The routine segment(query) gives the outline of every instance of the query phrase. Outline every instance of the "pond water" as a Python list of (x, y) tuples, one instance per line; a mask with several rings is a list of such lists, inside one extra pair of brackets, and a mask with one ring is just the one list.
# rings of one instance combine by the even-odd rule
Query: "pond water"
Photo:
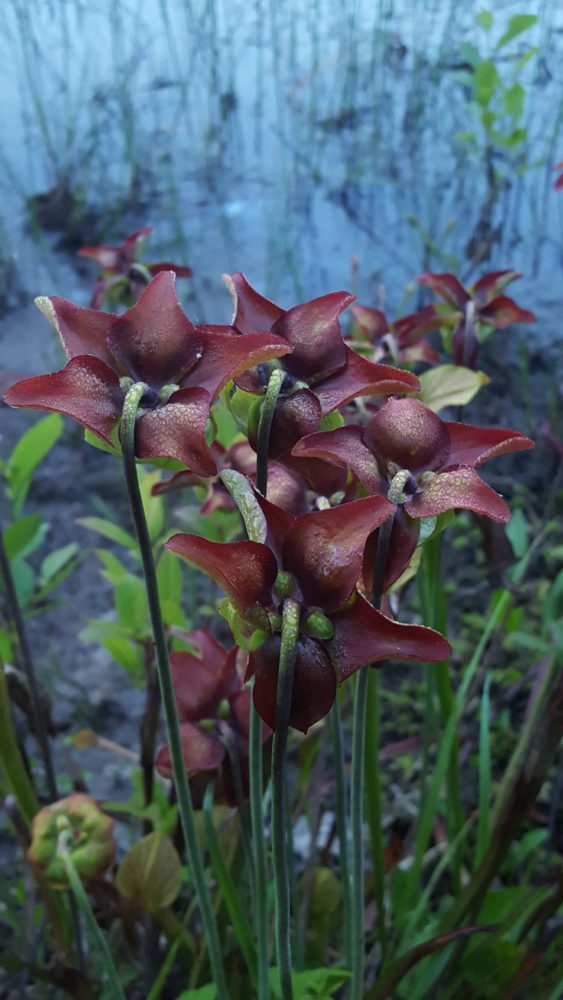
[[(5, 140), (0, 155), (3, 297), (7, 306), (19, 306), (35, 294), (60, 294), (86, 304), (92, 269), (72, 256), (78, 244), (115, 240), (149, 221), (155, 226), (149, 257), (190, 263), (195, 276), (180, 287), (192, 320), (227, 323), (232, 309), (219, 274), (242, 269), (254, 285), (286, 305), (339, 288), (351, 289), (364, 304), (385, 305), (391, 318), (418, 306), (420, 291), (413, 278), (423, 269), (454, 270), (468, 281), (489, 268), (515, 267), (525, 273), (515, 297), (540, 315), (534, 341), (552, 341), (561, 304), (563, 253), (563, 195), (553, 191), (553, 164), (563, 158), (563, 6), (543, 0), (495, 3), (492, 26), (482, 1), (414, 0), (250, 0), (4, 0), (0, 12), (0, 106)], [(41, 369), (40, 354), (52, 351), (29, 307), (3, 321), (0, 367), (24, 370)], [(491, 62), (498, 83), (488, 108), (496, 111), (492, 139), (481, 124), (474, 85), (476, 58)], [(525, 13), (538, 16), (534, 26), (499, 47), (512, 15)], [(13, 336), (15, 319), (23, 340)]]

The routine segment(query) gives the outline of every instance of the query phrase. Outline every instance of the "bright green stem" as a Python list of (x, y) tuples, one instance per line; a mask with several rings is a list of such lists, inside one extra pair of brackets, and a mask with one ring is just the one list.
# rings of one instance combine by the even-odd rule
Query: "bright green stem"
[(347, 817), (346, 786), (344, 768), (344, 754), (340, 706), (337, 696), (329, 717), (331, 727), (333, 746), (333, 770), (335, 775), (336, 793), (336, 820), (339, 845), (339, 855), (340, 869), (343, 897), (343, 916), (344, 950), (347, 966), (351, 969), (352, 961), (352, 928), (351, 924), (352, 904), (352, 888), (350, 874)]
[(184, 761), (166, 637), (160, 605), (153, 553), (138, 480), (135, 456), (135, 425), (141, 399), (147, 388), (143, 383), (136, 383), (128, 390), (123, 407), (121, 430), (124, 472), (143, 565), (148, 602), (156, 653), (158, 674), (181, 824), (185, 840), (188, 862), (199, 904), (217, 996), (221, 1000), (227, 1000), (228, 992), (217, 926), (205, 874), (195, 823), (194, 810)]
[(266, 497), (268, 478), (268, 457), (271, 428), (279, 395), (286, 373), (281, 369), (274, 369), (271, 373), (262, 407), (258, 426), (257, 443), (257, 472), (256, 483), (258, 491)]
[(11, 791), (14, 796), (19, 810), (25, 821), (29, 825), (39, 808), (37, 800), (22, 759), (13, 728), (9, 696), (3, 662), (0, 659), (0, 762), (5, 773)]
[(276, 953), (282, 1000), (293, 1000), (292, 984), (290, 876), (288, 858), (287, 825), (287, 750), (289, 719), (291, 707), (295, 663), (296, 659), (300, 612), (299, 605), (292, 599), (286, 599), (283, 603), (281, 640), (278, 675), (275, 726), (272, 749), (272, 853), (275, 899), (275, 933)]
[(107, 982), (111, 989), (111, 996), (117, 1000), (125, 1000), (125, 996), (105, 937), (96, 920), (80, 878), (75, 868), (67, 845), (68, 831), (64, 830), (60, 835), (57, 849), (64, 865), (70, 887), (78, 906), (84, 917), (88, 931), (94, 944), (104, 971)]
[(252, 700), (251, 704), (249, 752), (250, 756), (250, 802), (252, 837), (254, 856), (254, 914), (258, 961), (258, 975), (257, 992), (258, 1000), (268, 1000), (270, 994), (268, 973), (269, 965), (268, 930), (267, 867), (264, 831), (263, 800), (263, 755), (262, 722)]
[(383, 816), (381, 798), (382, 787), (379, 758), (381, 730), (380, 713), (379, 670), (371, 669), (368, 673), (365, 750), (365, 770), (366, 812), (370, 838), (374, 894), (377, 910), (377, 925), (380, 945), (384, 959), (387, 947), (384, 892), (385, 886), (384, 845), (382, 833)]

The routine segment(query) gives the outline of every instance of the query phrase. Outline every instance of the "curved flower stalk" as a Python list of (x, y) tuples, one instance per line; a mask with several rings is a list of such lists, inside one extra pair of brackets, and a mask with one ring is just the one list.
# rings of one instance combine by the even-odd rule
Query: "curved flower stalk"
[[(172, 676), (180, 723), (180, 730), (185, 766), (190, 777), (219, 771), (221, 796), (230, 805), (236, 804), (237, 798), (235, 784), (237, 779), (229, 752), (236, 752), (240, 765), (241, 790), (244, 797), (248, 796), (248, 747), (250, 727), (250, 689), (243, 686), (237, 667), (237, 659), (242, 652), (236, 646), (229, 651), (204, 628), (184, 635), (185, 640), (195, 647), (196, 652), (172, 652), (171, 657)], [(163, 746), (156, 757), (156, 769), (166, 778), (172, 778), (172, 765), (168, 746)], [(270, 734), (269, 728), (262, 726), (262, 741), (267, 740)]]
[(454, 275), (425, 272), (416, 279), (432, 290), (446, 303), (448, 310), (444, 313), (439, 308), (431, 306), (441, 320), (440, 325), (452, 332), (451, 345), (455, 364), (471, 368), (475, 367), (481, 341), (487, 329), (503, 330), (514, 324), (535, 322), (536, 318), (533, 312), (520, 308), (513, 299), (503, 294), (503, 290), (509, 284), (523, 275), (511, 269), (486, 273), (471, 286), (464, 287)]
[(95, 260), (101, 266), (102, 274), (96, 278), (90, 303), (92, 309), (101, 309), (106, 301), (109, 306), (123, 305), (130, 306), (137, 300), (153, 276), (163, 271), (172, 271), (178, 277), (191, 277), (193, 271), (190, 267), (167, 262), (147, 263), (139, 260), (147, 238), (155, 227), (149, 225), (126, 237), (121, 244), (86, 246), (78, 250), (78, 255)]
[(246, 369), (292, 351), (286, 340), (271, 334), (257, 332), (242, 340), (230, 326), (194, 326), (182, 310), (175, 293), (175, 275), (167, 270), (154, 278), (137, 303), (122, 316), (79, 307), (62, 298), (39, 298), (36, 303), (58, 332), (69, 360), (61, 371), (26, 379), (10, 387), (3, 398), (11, 406), (57, 411), (72, 417), (110, 446), (115, 446), (115, 433), (128, 389), (134, 383), (143, 382), (146, 386), (136, 424), (135, 453), (138, 458), (168, 458), (180, 461), (202, 477), (216, 474), (216, 463), (206, 442), (205, 433), (212, 402), (225, 384)]
[(374, 362), (389, 361), (394, 364), (412, 364), (419, 363), (436, 364), (439, 360), (439, 354), (425, 338), (425, 334), (438, 330), (443, 323), (443, 318), (432, 305), (401, 318), (393, 323), (389, 323), (383, 311), (357, 304), (351, 307), (353, 322), (348, 338), (360, 348), (364, 345), (371, 350)]
[(281, 640), (280, 608), (290, 599), (299, 607), (299, 627), (289, 724), (303, 732), (328, 713), (336, 696), (336, 686), (365, 664), (388, 658), (439, 661), (450, 655), (450, 646), (440, 634), (419, 626), (398, 624), (377, 611), (356, 591), (367, 537), (393, 514), (394, 506), (382, 497), (367, 498), (338, 507), (304, 514), (296, 518), (254, 492), (245, 477), (238, 477), (238, 500), (246, 489), (243, 516), (253, 518), (253, 536), (263, 540), (218, 544), (190, 534), (175, 535), (166, 543), (169, 549), (203, 570), (224, 589), (233, 611), (229, 618), (237, 628), (242, 623), (250, 640), (246, 678), (255, 677), (253, 701), (263, 720), (275, 730), (276, 691)]
[(534, 443), (518, 431), (478, 427), (445, 421), (419, 401), (412, 399), (389, 399), (363, 427), (349, 426), (308, 436), (294, 446), (293, 453), (301, 458), (313, 457), (331, 461), (350, 470), (359, 483), (371, 494), (388, 498), (391, 483), (398, 483), (400, 487), (385, 584), (386, 588), (399, 577), (408, 564), (418, 542), (420, 521), (457, 508), (468, 509), (504, 523), (510, 519), (510, 511), (504, 499), (478, 476), (476, 468), (489, 459), (508, 452), (532, 448)]
[(254, 290), (243, 274), (237, 272), (224, 278), (235, 303), (233, 325), (244, 338), (255, 335), (252, 331), (267, 330), (292, 348), (283, 362), (258, 366), (235, 379), (238, 386), (249, 393), (265, 394), (273, 367), (281, 367), (284, 376), (272, 424), (269, 445), (269, 457), (278, 458), (288, 453), (300, 437), (317, 430), (322, 418), (357, 396), (368, 394), (389, 394), (418, 391), (418, 379), (413, 375), (387, 365), (374, 364), (353, 351), (345, 344), (339, 322), (339, 316), (355, 299), (347, 292), (336, 292), (284, 310)]

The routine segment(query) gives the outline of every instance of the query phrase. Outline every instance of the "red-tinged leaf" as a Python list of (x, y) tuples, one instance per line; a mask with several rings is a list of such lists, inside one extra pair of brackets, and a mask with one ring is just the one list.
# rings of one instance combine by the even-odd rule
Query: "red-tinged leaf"
[(394, 514), (395, 506), (382, 497), (375, 496), (332, 508), (305, 514), (298, 518), (289, 529), (283, 546), (282, 567), (295, 575), (306, 602), (312, 606), (317, 606), (328, 612), (339, 608), (348, 600), (360, 578), (364, 549), (368, 535)]
[(35, 299), (35, 304), (58, 333), (68, 358), (87, 355), (98, 358), (112, 368), (116, 366), (108, 346), (107, 340), (112, 324), (117, 318), (114, 314), (102, 312), (94, 308), (88, 309), (76, 306), (64, 298), (43, 296)]
[(398, 344), (402, 350), (418, 343), (425, 334), (437, 330), (444, 324), (445, 316), (437, 310), (435, 306), (429, 305), (394, 322), (392, 328)]
[(454, 275), (446, 273), (441, 274), (429, 272), (425, 272), (418, 276), (417, 280), (421, 283), (428, 287), (446, 301), (449, 305), (462, 310), (470, 297), (465, 289)]
[[(184, 763), (189, 776), (219, 768), (225, 757), (225, 747), (219, 738), (213, 733), (202, 729), (199, 725), (189, 722), (183, 722), (180, 726), (180, 732)], [(172, 778), (172, 766), (170, 753), (168, 747), (164, 745), (156, 756), (155, 764), (157, 771), (165, 778)]]
[(256, 604), (268, 606), (271, 600), (271, 589), (277, 575), (277, 565), (273, 553), (263, 544), (247, 541), (224, 543), (212, 542), (198, 536), (187, 534), (177, 534), (167, 541), (165, 547), (169, 549), (199, 568), (218, 583), (218, 584), (239, 608), (249, 609)]
[(382, 311), (360, 305), (352, 307), (350, 311), (353, 317), (354, 323), (354, 327), (373, 344), (377, 344), (389, 331), (390, 327), (386, 317)]
[(299, 305), (283, 313), (273, 326), (272, 332), (284, 338), (294, 349), (290, 357), (286, 358), (284, 366), (291, 375), (312, 385), (321, 381), (329, 375), (343, 367), (346, 361), (346, 351), (339, 322), (339, 316), (356, 297), (344, 292), (335, 292)]
[[(324, 642), (301, 634), (298, 639), (289, 725), (304, 733), (316, 722), (328, 714), (334, 702), (336, 691), (336, 676)], [(279, 665), (280, 635), (274, 635), (250, 655), (250, 673), (255, 675), (254, 704), (260, 716), (271, 729), (275, 730), (275, 719), (277, 680)]]
[(201, 356), (202, 347), (193, 325), (185, 315), (175, 295), (175, 275), (171, 272), (163, 272), (155, 277), (146, 288), (137, 303), (122, 316), (115, 319), (111, 327), (108, 338), (109, 347), (114, 358), (121, 363), (135, 381), (143, 381), (155, 388), (168, 384), (179, 383)]
[(136, 425), (136, 454), (141, 458), (170, 458), (183, 462), (192, 472), (204, 477), (215, 476), (217, 472), (215, 460), (206, 443), (205, 433), (211, 402), (210, 394), (202, 389), (182, 389), (172, 394), (167, 404), (151, 409), (141, 410)]
[(202, 354), (196, 364), (182, 381), (182, 387), (191, 386), (205, 388), (214, 398), (224, 385), (230, 380), (266, 361), (288, 354), (292, 347), (283, 339), (272, 334), (260, 333), (251, 333), (241, 338), (232, 327), (215, 328), (202, 326), (196, 328), (196, 333), (201, 342)]
[(432, 517), (449, 510), (468, 509), (497, 521), (505, 523), (510, 520), (510, 511), (504, 499), (489, 486), (481, 480), (473, 468), (462, 466), (437, 474), (431, 482), (425, 486), (421, 493), (415, 494), (405, 506), (405, 510), (411, 517), (418, 518)]
[(272, 458), (279, 458), (287, 453), (300, 438), (315, 431), (318, 427), (322, 416), (320, 404), (315, 393), (308, 389), (300, 389), (289, 396), (279, 398), (271, 428), (269, 453)]
[(363, 441), (373, 454), (384, 464), (392, 463), (400, 468), (414, 472), (440, 468), (447, 457), (449, 450), (449, 439), (447, 429), (438, 416), (418, 400), (412, 399), (389, 399), (369, 421), (363, 433)]
[(358, 595), (352, 605), (331, 616), (335, 631), (334, 638), (326, 643), (339, 680), (343, 681), (354, 672), (367, 664), (387, 659), (398, 660), (411, 660), (431, 662), (441, 662), (451, 657), (451, 648), (446, 639), (437, 632), (422, 626), (401, 624), (390, 619), (380, 613)]
[(314, 391), (321, 405), (323, 416), (358, 396), (375, 394), (386, 395), (417, 391), (420, 387), (419, 382), (415, 375), (388, 365), (372, 363), (346, 347), (347, 362), (342, 369), (315, 386)]
[(115, 272), (119, 270), (122, 259), (122, 251), (119, 246), (105, 245), (97, 245), (93, 246), (87, 246), (83, 247), (78, 250), (78, 255), (95, 260), (104, 271)]
[(191, 277), (193, 273), (191, 267), (167, 262), (160, 262), (146, 265), (147, 269), (153, 276), (164, 271), (170, 271), (174, 273), (176, 277), (185, 278)]
[(502, 290), (510, 283), (522, 277), (522, 274), (512, 269), (502, 270), (489, 272), (476, 281), (472, 289), (474, 298), (479, 306), (483, 305), (489, 300), (499, 295)]
[(298, 442), (292, 450), (292, 456), (305, 460), (313, 457), (336, 463), (339, 467), (349, 469), (370, 493), (386, 496), (388, 489), (387, 482), (380, 475), (375, 457), (362, 439), (363, 429), (358, 426), (344, 426), (335, 430), (309, 435)]
[(494, 457), (508, 452), (524, 450), (534, 447), (534, 442), (517, 431), (498, 428), (485, 428), (451, 422), (445, 424), (450, 438), (450, 450), (444, 468), (453, 465), (460, 465), (477, 466)]
[(510, 298), (506, 296), (498, 296), (479, 310), (479, 319), (493, 326), (497, 329), (505, 329), (514, 324), (523, 323), (532, 323), (536, 322), (536, 317), (534, 313), (530, 311), (522, 309)]
[(284, 310), (257, 292), (250, 284), (243, 273), (237, 272), (230, 275), (224, 275), (224, 280), (233, 299), (235, 309), (233, 324), (241, 334), (247, 334), (258, 331), (270, 331), (273, 325), (283, 314)]
[(4, 396), (4, 401), (11, 406), (59, 412), (73, 418), (111, 445), (111, 433), (116, 422), (120, 418), (124, 396), (117, 377), (111, 369), (99, 359), (89, 356), (78, 356), (71, 359), (61, 371), (26, 379), (10, 387)]
[(155, 228), (151, 225), (148, 225), (128, 236), (119, 247), (125, 257), (131, 262), (135, 259), (138, 253), (139, 249), (153, 230)]

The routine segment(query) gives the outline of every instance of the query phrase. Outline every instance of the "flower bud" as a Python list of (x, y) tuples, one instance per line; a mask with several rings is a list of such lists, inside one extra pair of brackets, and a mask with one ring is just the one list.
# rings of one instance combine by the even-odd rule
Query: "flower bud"
[(334, 628), (332, 623), (328, 617), (321, 612), (310, 612), (305, 619), (302, 626), (303, 631), (316, 638), (330, 640), (334, 637)]
[(95, 801), (88, 795), (75, 793), (40, 810), (33, 819), (31, 830), (31, 845), (28, 852), (28, 860), (37, 873), (43, 877), (52, 888), (65, 889), (69, 885), (63, 860), (59, 852), (59, 837), (66, 832), (67, 838), (67, 849), (78, 875), (84, 880), (101, 876), (113, 863), (115, 855), (115, 844), (113, 834), (113, 820), (101, 810)]

